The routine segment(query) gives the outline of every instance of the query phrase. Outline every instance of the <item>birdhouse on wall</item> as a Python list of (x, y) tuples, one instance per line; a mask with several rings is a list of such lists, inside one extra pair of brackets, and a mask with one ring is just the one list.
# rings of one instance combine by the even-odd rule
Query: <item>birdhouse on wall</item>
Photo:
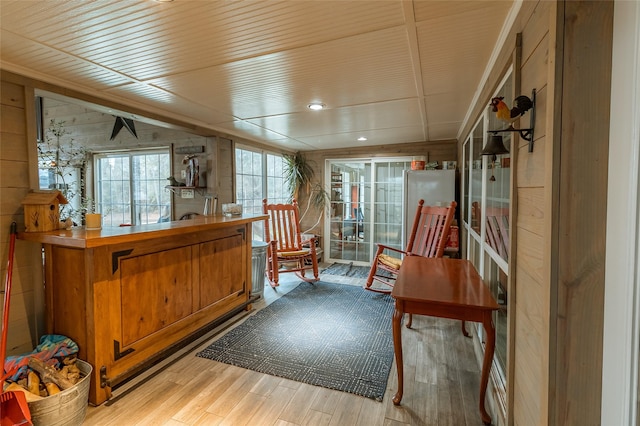
[(25, 223), (25, 232), (42, 232), (60, 229), (60, 212), (59, 208), (60, 204), (68, 204), (67, 200), (59, 190), (51, 191), (35, 191), (28, 193), (22, 202), (24, 207)]

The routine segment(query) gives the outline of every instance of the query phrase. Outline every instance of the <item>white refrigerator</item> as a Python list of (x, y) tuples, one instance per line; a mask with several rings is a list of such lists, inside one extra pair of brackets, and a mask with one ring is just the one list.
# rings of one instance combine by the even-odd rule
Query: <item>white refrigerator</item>
[(419, 199), (424, 199), (424, 205), (448, 205), (455, 200), (455, 190), (456, 170), (404, 170), (403, 198), (404, 202), (403, 241), (403, 247), (406, 247), (407, 240), (412, 227)]

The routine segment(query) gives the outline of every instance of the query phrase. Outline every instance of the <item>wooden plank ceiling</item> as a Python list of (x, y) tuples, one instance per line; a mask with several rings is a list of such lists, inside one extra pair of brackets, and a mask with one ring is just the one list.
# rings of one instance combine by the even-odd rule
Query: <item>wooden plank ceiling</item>
[[(309, 150), (436, 140), (455, 139), (498, 39), (512, 1), (431, 1), (427, 0), (321, 1), (200, 1), (176, 0), (172, 2), (99, 0), (93, 1), (1, 1), (0, 66), (4, 69), (226, 133), (290, 150)], [(314, 101), (327, 105), (324, 111), (311, 111), (306, 107)], [(364, 143), (356, 140), (361, 136), (368, 138)]]

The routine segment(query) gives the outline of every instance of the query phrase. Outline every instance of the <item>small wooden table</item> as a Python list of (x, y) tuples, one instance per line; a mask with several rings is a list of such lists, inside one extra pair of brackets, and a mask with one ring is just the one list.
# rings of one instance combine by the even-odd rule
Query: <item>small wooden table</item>
[[(418, 256), (409, 256), (404, 259), (391, 295), (395, 300), (395, 309), (392, 322), (394, 347), (398, 378), (398, 391), (393, 399), (394, 405), (399, 405), (403, 395), (403, 370), (401, 328), (401, 321), (405, 313), (455, 319), (482, 323), (486, 334), (486, 344), (481, 376), (479, 409), (484, 424), (491, 424), (491, 418), (485, 408), (485, 398), (490, 370), (495, 348), (495, 329), (492, 319), (492, 312), (500, 308), (470, 261), (466, 260), (442, 258), (426, 258)], [(406, 326), (410, 327), (410, 321)]]

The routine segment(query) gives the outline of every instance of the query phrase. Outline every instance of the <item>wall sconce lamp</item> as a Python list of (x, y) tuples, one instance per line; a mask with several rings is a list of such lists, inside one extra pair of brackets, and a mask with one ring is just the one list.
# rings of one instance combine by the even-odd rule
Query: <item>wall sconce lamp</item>
[[(532, 90), (532, 98), (523, 95), (519, 96), (515, 99), (513, 108), (509, 109), (507, 105), (503, 102), (501, 97), (493, 98), (491, 104), (493, 110), (499, 119), (510, 124), (507, 128), (498, 130), (488, 130), (488, 133), (493, 134), (492, 139), (496, 137), (498, 133), (509, 132), (518, 132), (521, 138), (529, 142), (529, 147), (528, 152), (533, 152), (533, 144), (535, 116), (535, 111), (536, 89)], [(531, 110), (530, 121), (530, 128), (522, 129), (515, 129), (511, 123), (521, 116), (530, 109)], [(485, 155), (493, 155), (493, 152), (484, 153), (492, 141), (490, 140), (482, 154)], [(504, 146), (501, 142), (500, 144), (504, 149)]]

